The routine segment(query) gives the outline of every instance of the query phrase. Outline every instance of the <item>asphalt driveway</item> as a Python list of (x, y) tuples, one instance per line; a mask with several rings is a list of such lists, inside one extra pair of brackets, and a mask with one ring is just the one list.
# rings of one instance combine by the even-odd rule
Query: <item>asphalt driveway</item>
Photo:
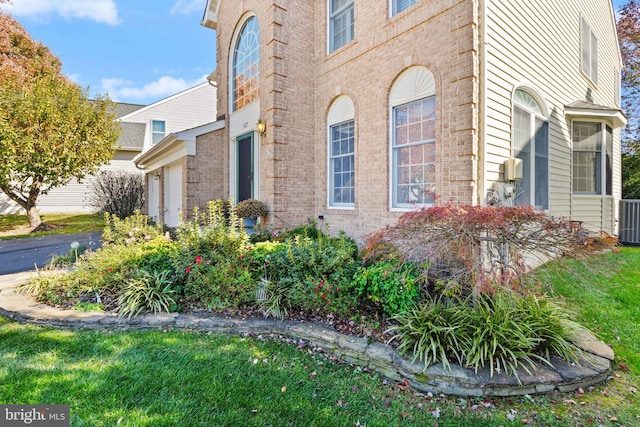
[(101, 232), (92, 232), (90, 233), (78, 233), (72, 234), (10, 239), (11, 240), (0, 240), (0, 275), (10, 274), (20, 272), (34, 270), (36, 265), (39, 268), (47, 264), (53, 255), (62, 255), (68, 253), (71, 249), (71, 243), (77, 241), (81, 245), (94, 248), (100, 246)]

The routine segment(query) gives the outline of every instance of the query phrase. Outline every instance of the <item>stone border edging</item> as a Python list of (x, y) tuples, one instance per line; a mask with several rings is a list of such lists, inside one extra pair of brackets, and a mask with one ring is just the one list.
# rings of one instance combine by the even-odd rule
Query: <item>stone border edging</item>
[(540, 364), (532, 377), (523, 370), (518, 370), (521, 383), (514, 377), (502, 373), (491, 376), (488, 367), (477, 371), (452, 364), (448, 370), (441, 363), (429, 366), (426, 370), (419, 361), (413, 362), (403, 357), (389, 345), (343, 334), (328, 326), (320, 324), (257, 318), (244, 319), (200, 314), (165, 313), (141, 315), (135, 318), (120, 318), (112, 313), (63, 310), (37, 303), (32, 299), (16, 293), (14, 288), (0, 289), (0, 314), (18, 322), (52, 326), (66, 329), (121, 330), (180, 330), (201, 331), (232, 335), (247, 334), (273, 334), (302, 339), (332, 351), (344, 361), (373, 370), (385, 377), (397, 381), (408, 380), (411, 386), (419, 391), (464, 396), (511, 396), (558, 391), (569, 392), (605, 381), (611, 372), (611, 363), (614, 359), (613, 351), (582, 326), (574, 324), (574, 341), (584, 352), (580, 357), (579, 365), (572, 365), (559, 358), (552, 358), (552, 367)]

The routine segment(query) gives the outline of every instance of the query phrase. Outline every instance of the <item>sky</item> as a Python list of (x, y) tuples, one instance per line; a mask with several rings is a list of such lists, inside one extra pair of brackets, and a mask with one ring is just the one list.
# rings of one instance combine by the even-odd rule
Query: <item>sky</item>
[[(147, 104), (156, 101), (205, 81), (205, 77), (215, 69), (215, 31), (201, 26), (200, 23), (207, 0), (11, 0), (13, 4), (0, 6), (5, 11), (9, 11), (29, 32), (33, 38), (45, 44), (62, 60), (64, 73), (81, 86), (90, 88), (91, 95), (108, 94), (113, 101), (141, 104)], [(614, 10), (618, 9), (627, 0), (613, 0)]]
[(64, 74), (83, 87), (89, 87), (91, 96), (98, 94), (108, 94), (113, 101), (138, 104), (149, 104), (202, 82), (216, 68), (215, 31), (200, 25), (207, 0), (11, 0), (12, 5), (0, 5), (1, 10), (8, 12), (26, 28), (33, 38), (48, 46), (62, 61)]

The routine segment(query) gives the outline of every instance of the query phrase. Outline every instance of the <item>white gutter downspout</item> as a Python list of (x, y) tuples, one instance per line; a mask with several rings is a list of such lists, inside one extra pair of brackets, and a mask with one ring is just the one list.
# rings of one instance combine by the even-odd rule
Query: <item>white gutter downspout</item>
[(487, 74), (487, 49), (486, 34), (488, 30), (487, 21), (487, 8), (486, 4), (488, 0), (479, 0), (480, 11), (479, 12), (480, 17), (479, 28), (479, 42), (480, 46), (479, 71), (480, 76), (479, 81), (480, 88), (479, 93), (479, 105), (480, 111), (478, 116), (480, 121), (479, 144), (478, 175), (478, 199), (479, 205), (486, 206), (487, 176), (486, 169), (487, 165), (486, 160), (487, 130), (487, 83), (488, 79)]

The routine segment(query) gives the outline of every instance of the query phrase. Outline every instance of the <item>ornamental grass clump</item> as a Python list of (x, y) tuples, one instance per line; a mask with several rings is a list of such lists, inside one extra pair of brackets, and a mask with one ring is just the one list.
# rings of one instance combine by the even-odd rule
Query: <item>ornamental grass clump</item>
[(175, 295), (175, 291), (172, 287), (172, 283), (170, 272), (166, 270), (149, 272), (144, 270), (139, 270), (136, 275), (124, 288), (119, 298), (119, 317), (126, 317), (130, 318), (138, 315), (146, 311), (154, 313), (173, 311), (176, 305)]
[(531, 375), (536, 368), (536, 362), (550, 364), (551, 356), (557, 356), (568, 362), (577, 362), (580, 351), (570, 340), (570, 330), (567, 325), (568, 315), (548, 299), (531, 295), (523, 296), (511, 291), (500, 291), (493, 295), (481, 294), (475, 298), (469, 297), (463, 300), (444, 297), (426, 301), (393, 317), (399, 323), (388, 330), (394, 334), (392, 340), (399, 340), (399, 351), (411, 355), (413, 359), (423, 361), (425, 368), (434, 363), (441, 362), (445, 367), (449, 367), (449, 362), (455, 360), (461, 365), (473, 368), (476, 372), (481, 368), (488, 368), (490, 375), (503, 372), (514, 376), (520, 381), (519, 372), (523, 371)]

